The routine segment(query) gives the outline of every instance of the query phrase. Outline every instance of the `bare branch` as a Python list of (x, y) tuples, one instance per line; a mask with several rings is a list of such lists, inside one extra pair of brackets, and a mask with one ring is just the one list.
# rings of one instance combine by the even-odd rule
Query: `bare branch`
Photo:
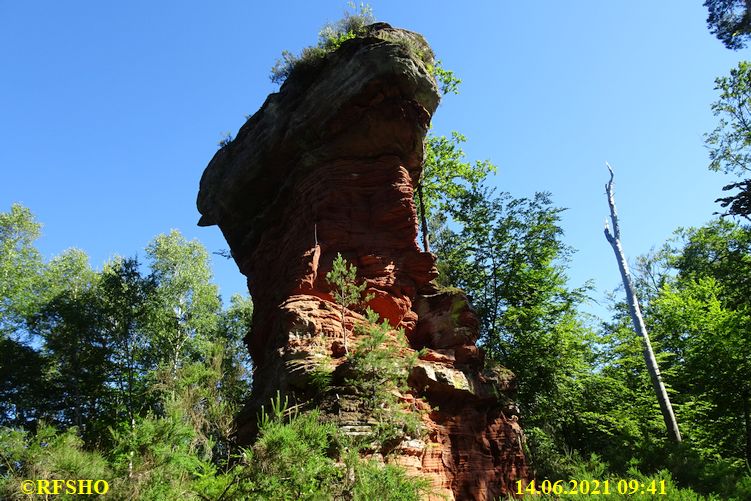
[(620, 230), (614, 196), (613, 183), (614, 185), (614, 171), (608, 162), (605, 162), (610, 174), (610, 178), (606, 186), (606, 192), (608, 197), (608, 201), (613, 228), (612, 236), (616, 239), (620, 239)]
[(610, 228), (606, 217), (604, 224), (604, 233), (607, 241), (608, 241), (612, 246), (615, 240), (613, 236), (610, 231)]

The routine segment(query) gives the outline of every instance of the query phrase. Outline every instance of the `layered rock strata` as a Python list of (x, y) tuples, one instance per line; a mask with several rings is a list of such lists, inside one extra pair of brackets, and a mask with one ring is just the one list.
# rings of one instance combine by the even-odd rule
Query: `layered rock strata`
[[(491, 499), (514, 490), (514, 481), (527, 477), (521, 434), (509, 396), (513, 390), (513, 377), (501, 369), (485, 371), (482, 351), (477, 347), (478, 321), (461, 291), (439, 289), (433, 281), (437, 275), (434, 255), (421, 251), (416, 243), (417, 229), (413, 190), (420, 177), (423, 158), (423, 140), (439, 100), (436, 84), (429, 70), (434, 56), (422, 36), (381, 23), (368, 27), (366, 35), (344, 42), (339, 49), (320, 60), (298, 68), (246, 123), (233, 141), (218, 151), (203, 174), (198, 199), (201, 225), (219, 225), (238, 267), (247, 278), (254, 305), (253, 328), (245, 339), (254, 362), (253, 395), (238, 421), (238, 440), (246, 443), (253, 439), (257, 409), (279, 391), (304, 407), (318, 406), (348, 434), (366, 433), (371, 424), (359, 410), (358, 399), (344, 388), (325, 394), (312, 390), (312, 372), (323, 363), (334, 369), (334, 384), (344, 384), (335, 371), (347, 359), (342, 346), (340, 308), (334, 303), (326, 277), (338, 252), (355, 265), (373, 297), (368, 305), (395, 328), (403, 328), (411, 346), (405, 351), (422, 350), (409, 378), (409, 391), (400, 393), (400, 399), (421, 416), (426, 434), (392, 445), (383, 460), (402, 464), (410, 471), (430, 477), (437, 495), (453, 499)], [(349, 325), (362, 321), (360, 313), (347, 310), (345, 322)]]

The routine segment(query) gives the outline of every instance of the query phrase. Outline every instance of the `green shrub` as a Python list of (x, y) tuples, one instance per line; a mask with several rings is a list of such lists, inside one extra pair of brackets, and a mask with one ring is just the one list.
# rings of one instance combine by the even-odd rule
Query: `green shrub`
[(556, 479), (573, 478), (576, 462), (580, 460), (574, 451), (567, 453), (561, 450), (553, 434), (539, 427), (530, 427), (525, 429), (526, 441), (525, 454), (531, 465), (535, 478), (540, 479)]
[(342, 435), (334, 424), (325, 422), (317, 410), (292, 416), (286, 423), (282, 413), (277, 413), (268, 418), (261, 427), (258, 440), (254, 446), (245, 452), (243, 461), (228, 488), (225, 497), (230, 499), (273, 500), (317, 500), (340, 499), (367, 500), (402, 500), (407, 501), (423, 499), (429, 491), (430, 484), (426, 479), (410, 476), (400, 467), (360, 459), (356, 448), (348, 437)]
[(366, 321), (356, 326), (355, 330), (359, 337), (359, 343), (348, 360), (352, 374), (346, 381), (363, 399), (364, 410), (378, 422), (373, 431), (373, 439), (383, 447), (397, 442), (406, 436), (416, 437), (421, 434), (421, 423), (420, 416), (404, 408), (396, 393), (397, 390), (405, 391), (408, 374), (416, 359), (416, 354), (405, 356), (407, 344), (403, 330), (394, 330), (385, 319), (381, 321), (377, 313), (368, 308), (365, 313)]
[[(568, 499), (573, 500), (612, 500), (657, 499), (669, 501), (730, 500), (742, 501), (751, 498), (751, 476), (746, 475), (738, 477), (727, 471), (717, 472), (717, 479), (711, 479), (708, 472), (698, 465), (693, 465), (694, 471), (693, 485), (686, 485), (667, 469), (663, 469), (651, 474), (646, 474), (633, 467), (629, 468), (622, 473), (614, 474), (610, 466), (594, 453), (587, 460), (579, 458), (576, 454), (566, 455), (557, 454), (557, 459), (550, 463), (554, 467), (546, 469), (543, 475), (540, 470), (536, 470), (535, 488), (540, 492), (543, 481), (548, 480), (552, 483), (562, 480), (561, 485), (566, 495), (545, 494), (535, 495), (535, 499), (546, 500)], [(601, 494), (582, 494), (568, 494), (574, 486), (572, 479), (579, 484), (586, 480), (592, 488), (597, 480)], [(629, 488), (620, 493), (618, 483), (625, 481), (621, 487), (626, 487), (632, 481), (636, 492)], [(609, 494), (603, 494), (606, 479), (608, 482)], [(531, 496), (532, 490), (528, 487), (522, 491)], [(723, 486), (716, 485), (715, 480), (724, 482)], [(655, 494), (647, 491), (650, 487), (656, 490)], [(544, 445), (537, 452), (547, 450)], [(514, 492), (519, 488), (515, 486)], [(659, 493), (664, 490), (664, 494)]]
[(262, 426), (258, 440), (254, 446), (246, 452), (246, 466), (240, 480), (237, 495), (242, 494), (249, 499), (310, 500), (331, 498), (337, 485), (341, 483), (342, 472), (329, 456), (328, 451), (333, 443), (337, 430), (333, 424), (323, 422), (317, 410), (292, 417), (287, 424), (280, 419), (272, 419)]
[(347, 386), (359, 396), (367, 418), (374, 418), (377, 424), (373, 428), (372, 439), (383, 448), (397, 443), (406, 436), (417, 437), (421, 432), (421, 421), (420, 416), (408, 411), (399, 400), (396, 390), (407, 391), (406, 384), (408, 375), (417, 358), (416, 354), (404, 356), (409, 351), (403, 329), (394, 330), (386, 320), (382, 320), (377, 313), (368, 307), (364, 309), (365, 321), (354, 326), (358, 341), (356, 348), (349, 353), (345, 325), (345, 313), (347, 308), (360, 308), (373, 297), (365, 293), (366, 283), (358, 284), (356, 267), (338, 254), (331, 270), (326, 277), (332, 288), (332, 295), (340, 308), (344, 345), (347, 354), (348, 376), (345, 380)]
[(321, 363), (317, 364), (310, 374), (310, 383), (316, 394), (325, 394), (331, 387), (333, 380), (334, 369), (335, 369), (331, 363), (327, 361), (322, 361)]
[(664, 462), (672, 473), (673, 477), (678, 485), (690, 488), (701, 494), (716, 494), (725, 499), (736, 499), (740, 500), (751, 499), (751, 471), (743, 460), (730, 460), (695, 449), (690, 443), (672, 444), (667, 452)]
[[(0, 427), (0, 499), (30, 499), (21, 491), (21, 482), (25, 480), (52, 480), (83, 479), (104, 480), (112, 483), (112, 474), (104, 458), (99, 453), (83, 450), (83, 440), (77, 435), (77, 428), (71, 428), (61, 433), (50, 426), (41, 423), (36, 434)], [(72, 495), (63, 493), (55, 497), (61, 499), (73, 499)]]
[(322, 60), (325, 55), (338, 49), (344, 41), (354, 38), (362, 33), (364, 27), (375, 22), (372, 10), (367, 4), (361, 4), (358, 8), (351, 4), (350, 6), (355, 12), (346, 11), (343, 18), (332, 24), (326, 24), (319, 33), (317, 45), (304, 48), (298, 56), (286, 50), (282, 52), (282, 59), (278, 60), (272, 69), (270, 78), (272, 82), (280, 84), (284, 82), (294, 70), (313, 66)]
[(360, 461), (355, 469), (356, 479), (353, 490), (353, 501), (362, 501), (380, 500), (387, 501), (419, 501), (426, 498), (431, 491), (431, 485), (427, 479), (416, 477), (411, 477), (401, 468), (391, 465), (382, 465), (374, 461)]
[(110, 461), (118, 479), (113, 485), (112, 491), (126, 499), (158, 500), (179, 497), (186, 499), (196, 499), (192, 483), (195, 479), (206, 476), (213, 476), (217, 469), (204, 456), (197, 440), (197, 433), (182, 413), (174, 409), (169, 409), (169, 413), (163, 417), (148, 416), (136, 419), (133, 427), (123, 422), (118, 428), (112, 431), (115, 444), (109, 455)]

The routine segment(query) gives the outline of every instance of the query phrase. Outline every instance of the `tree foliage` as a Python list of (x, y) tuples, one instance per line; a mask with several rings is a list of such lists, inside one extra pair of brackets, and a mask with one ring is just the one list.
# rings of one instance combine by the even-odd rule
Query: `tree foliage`
[(407, 437), (418, 438), (423, 430), (419, 415), (414, 414), (414, 409), (408, 409), (398, 396), (397, 392), (406, 390), (407, 377), (417, 358), (417, 354), (407, 355), (407, 341), (403, 329), (394, 330), (386, 320), (380, 319), (379, 315), (368, 307), (365, 312), (365, 321), (356, 326), (355, 330), (359, 337), (357, 346), (348, 360), (349, 376), (346, 380), (347, 386), (355, 391), (360, 398), (366, 417), (372, 418), (377, 422), (370, 437), (383, 451)]
[[(635, 469), (647, 473), (666, 468), (673, 471), (675, 481), (706, 494), (713, 492), (742, 499), (750, 483), (741, 466), (745, 457), (744, 397), (748, 355), (745, 341), (734, 337), (745, 330), (744, 315), (736, 311), (749, 295), (747, 288), (748, 247), (744, 232), (728, 221), (685, 231), (686, 244), (680, 248), (668, 247), (638, 260), (636, 285), (645, 305), (645, 320), (653, 336), (653, 346), (679, 419), (686, 423), (685, 444), (677, 448), (668, 442), (643, 358), (641, 342), (631, 328), (625, 302), (615, 303), (613, 319), (595, 328), (579, 310), (589, 291), (588, 287), (570, 288), (565, 273), (571, 250), (562, 242), (561, 213), (545, 193), (526, 200), (486, 189), (484, 175), (473, 180), (454, 178), (455, 190), (438, 190), (439, 196), (450, 191), (445, 204), (432, 204), (430, 226), (442, 284), (464, 288), (480, 318), (481, 340), (489, 364), (500, 363), (515, 373), (518, 384), (517, 400), (533, 469), (538, 478), (573, 478), (585, 468), (621, 475), (636, 475)], [(713, 302), (704, 282), (698, 290), (686, 284), (703, 274), (722, 278), (728, 285), (710, 289), (720, 303)], [(696, 302), (694, 294), (702, 289), (706, 303)], [(457, 159), (446, 147), (442, 154), (450, 161)], [(720, 438), (723, 429), (734, 431)]]
[(48, 400), (44, 410), (52, 423), (63, 427), (76, 426), (87, 440), (91, 440), (102, 430), (95, 430), (96, 416), (108, 414), (109, 390), (107, 383), (110, 367), (107, 335), (101, 327), (101, 317), (96, 298), (98, 276), (90, 267), (86, 254), (82, 250), (70, 249), (51, 261), (46, 268), (44, 276), (49, 298), (29, 320), (29, 330), (43, 342), (44, 352), (49, 356), (50, 368), (45, 377), (49, 395), (55, 397)]
[(737, 50), (745, 47), (747, 40), (751, 34), (751, 9), (749, 9), (749, 3), (745, 0), (705, 0), (704, 5), (708, 10), (707, 24), (710, 32), (718, 38), (728, 49)]
[(487, 354), (487, 364), (501, 364), (515, 374), (518, 387), (516, 401), (520, 409), (522, 424), (529, 437), (530, 451), (537, 474), (564, 473), (554, 463), (573, 447), (582, 443), (572, 431), (588, 430), (584, 421), (596, 419), (586, 415), (586, 401), (583, 396), (584, 388), (591, 380), (591, 369), (595, 355), (590, 347), (595, 336), (579, 315), (578, 308), (585, 298), (589, 286), (573, 289), (568, 287), (565, 269), (571, 250), (562, 241), (562, 230), (559, 223), (562, 209), (553, 206), (549, 193), (538, 193), (532, 198), (514, 198), (507, 193), (496, 194), (481, 184), (473, 187), (465, 185), (447, 210), (432, 221), (441, 284), (464, 289), (480, 319), (480, 342)]
[(216, 470), (227, 466), (236, 449), (233, 445), (233, 417), (248, 391), (248, 359), (241, 341), (248, 329), (252, 304), (241, 296), (233, 297), (227, 310), (222, 311), (217, 288), (212, 284), (207, 251), (197, 242), (188, 242), (177, 232), (159, 236), (148, 246), (149, 271), (133, 258), (114, 257), (99, 271), (92, 269), (84, 252), (73, 248), (46, 263), (32, 244), (40, 230), (29, 210), (15, 204), (8, 213), (0, 213), (2, 248), (0, 267), (5, 279), (2, 283), (0, 381), (0, 426), (21, 427), (29, 432), (1, 428), (3, 466), (0, 498), (18, 494), (17, 482), (26, 478), (77, 478), (81, 475), (109, 480), (122, 498), (156, 499), (197, 496), (206, 486), (198, 480), (208, 475), (219, 484), (225, 480)]
[(40, 235), (41, 226), (28, 209), (18, 204), (13, 204), (9, 212), (0, 214), (0, 337), (4, 338), (15, 332), (22, 330), (21, 325), (24, 316), (34, 309), (37, 298), (38, 280), (42, 265), (41, 255), (34, 246), (34, 242)]
[(18, 204), (13, 204), (9, 212), (0, 213), (0, 421), (18, 426), (27, 426), (39, 418), (39, 409), (29, 409), (27, 403), (43, 394), (43, 376), (48, 369), (47, 360), (41, 353), (27, 345), (28, 330), (24, 319), (35, 311), (39, 304), (39, 294), (41, 283), (42, 257), (33, 244), (40, 235), (41, 226), (35, 219), (30, 210)]
[(177, 232), (173, 230), (168, 234), (158, 235), (146, 250), (152, 272), (152, 278), (157, 285), (153, 299), (149, 323), (153, 334), (153, 342), (159, 346), (158, 351), (164, 358), (158, 362), (168, 365), (173, 375), (185, 362), (194, 361), (206, 351), (218, 326), (220, 303), (217, 287), (210, 282), (211, 276), (206, 249), (197, 241), (188, 242)]
[(751, 67), (747, 61), (741, 61), (736, 68), (731, 69), (729, 76), (718, 77), (715, 81), (715, 89), (719, 91), (719, 100), (712, 104), (712, 112), (721, 119), (714, 131), (706, 136), (706, 142), (710, 150), (710, 169), (730, 173), (742, 174), (749, 170), (751, 155), (749, 148), (751, 144)]
[[(451, 137), (428, 135), (424, 141), (425, 151), (422, 175), (415, 190), (415, 202), (419, 212), (420, 222), (420, 232), (422, 237), (424, 250), (430, 250), (429, 240), (436, 235), (431, 235), (437, 228), (431, 226), (446, 220), (450, 214), (456, 212), (457, 204), (468, 196), (470, 191), (478, 190), (489, 174), (496, 171), (496, 167), (488, 161), (479, 161), (472, 164), (466, 160), (461, 144), (467, 140), (462, 134), (453, 131)], [(458, 80), (452, 85), (457, 86)]]
[[(751, 167), (751, 67), (748, 61), (741, 61), (736, 68), (731, 69), (729, 76), (720, 77), (715, 80), (716, 88), (720, 93), (719, 99), (712, 104), (712, 111), (719, 119), (718, 126), (710, 133), (705, 136), (705, 142), (709, 150), (710, 158), (710, 169), (744, 177)], [(749, 179), (726, 185), (724, 191), (740, 189), (739, 193), (717, 199), (723, 208), (729, 208), (726, 214), (747, 217), (751, 215), (749, 200)]]
[(425, 217), (429, 220), (433, 219), (440, 214), (455, 212), (458, 204), (466, 198), (471, 190), (477, 190), (488, 174), (496, 172), (496, 167), (488, 161), (480, 161), (473, 163), (466, 161), (464, 152), (461, 148), (461, 144), (466, 142), (466, 137), (459, 133), (454, 131), (450, 137), (429, 135), (426, 139), (425, 148), (425, 160), (421, 182), (421, 186), (424, 198), (423, 202)]
[(548, 193), (537, 193), (533, 199), (513, 198), (507, 194), (496, 196), (488, 189), (475, 189), (466, 193), (454, 210), (453, 217), (460, 229), (456, 231), (443, 224), (436, 245), (443, 283), (466, 290), (481, 320), (481, 341), (490, 358), (504, 365), (516, 373), (519, 380), (519, 399), (528, 415), (540, 415), (534, 410), (549, 398), (555, 399), (565, 381), (564, 374), (581, 370), (582, 343), (587, 333), (576, 318), (577, 306), (583, 298), (587, 288), (568, 290), (563, 265), (570, 251), (560, 240), (561, 230), (558, 224), (561, 209), (553, 207)]
[(367, 282), (358, 283), (356, 267), (345, 260), (339, 252), (332, 264), (332, 270), (327, 273), (326, 279), (331, 288), (331, 293), (334, 300), (339, 307), (340, 319), (342, 330), (342, 340), (345, 353), (349, 353), (347, 338), (348, 332), (348, 327), (346, 321), (346, 310), (360, 306), (371, 299), (373, 295), (365, 295), (364, 291), (367, 287)]
[(751, 309), (749, 273), (751, 264), (751, 229), (720, 220), (696, 229), (685, 230), (677, 233), (684, 243), (676, 252), (673, 261), (677, 274), (673, 281), (666, 285), (654, 303), (653, 314), (684, 369), (674, 377), (685, 395), (690, 395), (686, 407), (692, 415), (699, 413), (703, 426), (695, 431), (695, 438), (701, 450), (715, 450), (729, 458), (744, 458), (751, 462), (751, 351)]
[[(9, 213), (0, 214), (4, 247), (0, 262), (7, 281), (3, 283), (3, 329), (0, 346), (0, 498), (17, 498), (24, 479), (87, 478), (106, 480), (110, 487), (109, 495), (116, 499), (308, 499), (337, 498), (415, 500), (428, 490), (425, 481), (408, 477), (399, 467), (377, 465), (358, 459), (359, 444), (350, 443), (332, 424), (323, 422), (316, 411), (296, 416), (281, 411), (261, 423), (260, 439), (247, 451), (234, 444), (234, 418), (247, 395), (249, 362), (243, 340), (248, 332), (253, 309), (250, 300), (236, 294), (223, 310), (216, 285), (212, 284), (207, 252), (197, 241), (188, 241), (176, 231), (157, 236), (147, 247), (147, 269), (134, 258), (113, 257), (100, 272), (91, 268), (84, 252), (72, 248), (45, 264), (32, 244), (40, 229), (28, 209), (15, 205)], [(406, 425), (392, 391), (407, 377), (406, 365), (395, 362), (395, 350), (404, 347), (386, 323), (376, 323), (373, 312), (368, 313), (371, 322), (356, 327), (361, 339), (351, 356), (351, 378), (374, 404), (373, 415), (381, 422), (378, 437), (401, 432)], [(330, 277), (337, 299), (352, 308), (366, 300), (355, 269), (340, 256)]]

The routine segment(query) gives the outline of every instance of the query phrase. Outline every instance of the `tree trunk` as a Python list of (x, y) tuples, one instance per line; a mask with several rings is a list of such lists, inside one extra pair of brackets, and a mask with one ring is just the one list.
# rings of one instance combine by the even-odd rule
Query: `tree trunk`
[(422, 182), (419, 182), (417, 186), (418, 197), (421, 222), (421, 227), (423, 242), (424, 252), (430, 252), (427, 222), (424, 207), (423, 197)]
[(606, 238), (613, 248), (626, 292), (627, 301), (635, 332), (641, 336), (643, 345), (643, 354), (665, 423), (669, 437), (676, 442), (681, 442), (681, 437), (677, 422), (666, 390), (662, 380), (661, 376), (639, 305), (631, 279), (627, 262), (620, 241), (620, 232), (613, 191), (613, 172), (611, 166), (607, 165), (610, 172), (610, 179), (606, 186), (606, 190), (613, 227), (613, 233), (611, 233), (606, 220), (604, 233)]
[(743, 402), (743, 408), (745, 427), (745, 435), (746, 457), (747, 465), (751, 468), (751, 403), (748, 398), (750, 397), (748, 388), (747, 386), (742, 396)]
[(346, 318), (346, 309), (344, 305), (340, 305), (340, 314), (342, 326), (342, 334), (343, 344), (345, 355), (349, 355), (347, 339)]
[(74, 407), (74, 414), (73, 419), (74, 425), (80, 429), (82, 425), (82, 398), (80, 386), (81, 386), (82, 373), (83, 371), (80, 365), (78, 356), (80, 352), (79, 334), (77, 332), (72, 355), (73, 381)]

